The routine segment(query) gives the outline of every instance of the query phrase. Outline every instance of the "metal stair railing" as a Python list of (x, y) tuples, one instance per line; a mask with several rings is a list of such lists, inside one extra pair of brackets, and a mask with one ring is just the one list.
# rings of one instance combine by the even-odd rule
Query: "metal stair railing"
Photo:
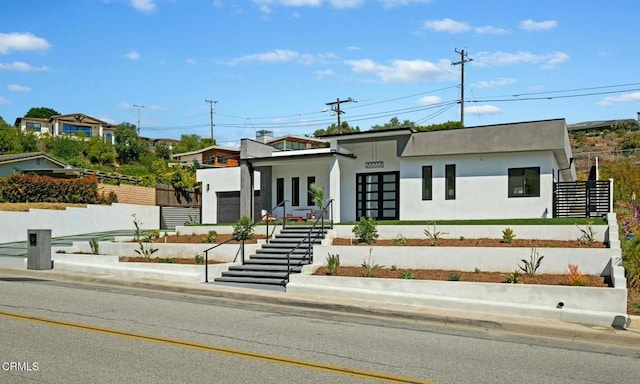
[[(329, 229), (333, 229), (333, 199), (330, 199), (326, 204), (318, 217), (309, 229), (305, 238), (301, 239), (296, 246), (289, 251), (286, 256), (287, 258), (287, 271), (286, 278), (281, 281), (281, 286), (286, 287), (290, 279), (291, 269), (291, 254), (302, 246), (306, 240), (307, 244), (306, 256), (303, 260), (307, 259), (307, 264), (311, 264), (313, 261), (313, 256), (311, 242), (312, 244), (312, 234), (320, 221), (321, 225), (321, 230), (317, 232), (313, 238), (315, 240), (320, 237), (324, 238), (324, 218), (325, 214), (330, 207), (331, 212)], [(298, 265), (302, 265), (301, 261)]]
[(235, 240), (233, 237), (221, 243), (219, 243), (203, 251), (203, 252), (205, 256), (205, 283), (208, 283), (208, 252), (218, 247), (231, 241)]
[[(287, 216), (286, 215), (286, 203), (289, 200), (283, 200), (275, 206), (269, 210), (256, 221), (254, 225), (264, 220), (266, 224), (266, 243), (268, 244), (270, 238), (273, 234), (277, 228), (277, 222), (274, 222), (274, 226), (273, 230), (271, 234), (269, 232), (269, 217), (278, 207), (283, 206), (283, 218)], [(283, 219), (282, 224), (283, 230), (285, 227), (285, 221), (287, 220)]]

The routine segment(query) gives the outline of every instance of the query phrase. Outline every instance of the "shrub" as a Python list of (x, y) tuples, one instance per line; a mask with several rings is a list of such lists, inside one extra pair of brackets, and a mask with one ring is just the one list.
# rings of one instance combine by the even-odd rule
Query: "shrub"
[(385, 267), (377, 264), (374, 264), (371, 260), (371, 249), (370, 252), (368, 263), (365, 259), (362, 264), (363, 270), (362, 275), (365, 277), (372, 277), (376, 271)]
[(532, 248), (529, 260), (523, 259), (521, 260), (523, 264), (522, 265), (518, 264), (518, 267), (525, 273), (529, 276), (534, 276), (537, 270), (540, 266), (544, 256), (540, 256), (536, 249)]
[(358, 243), (363, 242), (370, 244), (374, 242), (378, 237), (377, 226), (373, 218), (369, 218), (361, 217), (359, 222), (353, 227), (352, 231), (356, 237), (356, 240)]
[(340, 265), (340, 258), (339, 254), (328, 254), (327, 261), (327, 268), (330, 275), (334, 276), (338, 275), (338, 269)]
[(568, 266), (568, 272), (566, 276), (567, 278), (567, 284), (571, 286), (588, 286), (588, 281), (587, 277), (582, 274), (579, 270), (578, 265), (573, 264), (569, 263)]
[(591, 221), (587, 224), (586, 228), (582, 228), (579, 226), (577, 226), (580, 231), (581, 231), (582, 235), (578, 238), (578, 242), (583, 245), (590, 246), (594, 243), (595, 239), (595, 235), (596, 233), (593, 229), (592, 223)]
[(246, 216), (243, 216), (234, 224), (233, 229), (233, 236), (234, 240), (248, 240), (253, 239), (254, 235), (254, 230), (255, 224), (252, 219)]
[(158, 251), (158, 249), (157, 248), (153, 248), (153, 243), (140, 241), (138, 244), (139, 244), (139, 249), (134, 251), (138, 254), (146, 259), (149, 259), (152, 254)]
[(434, 221), (430, 223), (432, 226), (432, 230), (429, 230), (429, 228), (425, 229), (424, 232), (426, 236), (430, 239), (431, 239), (431, 246), (433, 246), (437, 245), (437, 240), (443, 235), (448, 233), (444, 232), (441, 232), (437, 231), (436, 226), (436, 222)]
[(396, 238), (394, 240), (394, 245), (399, 246), (407, 246), (408, 244), (408, 240), (404, 235), (400, 234), (398, 234)]
[(516, 269), (514, 272), (509, 274), (505, 276), (505, 282), (508, 283), (513, 284), (517, 284), (521, 275), (520, 274)]
[(215, 243), (216, 240), (218, 235), (216, 231), (214, 230), (210, 230), (212, 231), (208, 231), (207, 236), (206, 234), (203, 238), (203, 242), (206, 243)]
[(640, 290), (640, 236), (636, 235), (634, 239), (624, 241), (622, 248), (623, 268), (624, 266), (628, 287), (633, 289)]
[(415, 279), (415, 275), (411, 272), (407, 271), (400, 275), (400, 278), (405, 279)]
[(61, 179), (43, 176), (15, 174), (6, 177), (3, 182), (2, 193), (3, 200), (10, 203), (25, 202), (49, 202), (72, 203), (81, 203), (92, 204), (100, 202), (100, 195), (98, 192), (98, 180), (95, 175), (73, 179)]
[(456, 273), (451, 273), (450, 275), (449, 273), (448, 280), (451, 281), (460, 281), (461, 279), (461, 275)]
[(502, 232), (503, 236), (502, 237), (502, 242), (508, 244), (512, 244), (516, 236), (512, 228), (505, 228)]
[(90, 240), (89, 243), (91, 249), (91, 253), (95, 255), (98, 255), (99, 253), (99, 244), (98, 239), (94, 238)]
[(196, 254), (194, 257), (194, 260), (195, 264), (204, 264), (205, 258), (203, 255)]
[(177, 263), (177, 259), (175, 258), (158, 258), (158, 263)]

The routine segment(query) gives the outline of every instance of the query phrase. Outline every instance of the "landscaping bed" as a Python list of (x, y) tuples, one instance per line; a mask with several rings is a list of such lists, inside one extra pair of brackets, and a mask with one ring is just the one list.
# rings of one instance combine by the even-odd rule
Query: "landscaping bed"
[(378, 239), (370, 244), (364, 242), (356, 243), (354, 239), (344, 238), (334, 238), (331, 245), (377, 246), (421, 246), (466, 247), (516, 247), (539, 248), (551, 247), (554, 248), (607, 248), (606, 244), (599, 242), (594, 242), (588, 245), (576, 240), (567, 241), (559, 240), (525, 239), (514, 239), (510, 244), (496, 238), (461, 238), (457, 239), (445, 238), (440, 238), (436, 240), (434, 245), (431, 239), (406, 239), (402, 238), (394, 239)]
[[(205, 239), (209, 235), (203, 234), (192, 234), (190, 235), (173, 235), (161, 236), (153, 240), (154, 243), (178, 243), (199, 244), (206, 243)], [(233, 234), (219, 234), (215, 237), (215, 241), (209, 241), (213, 245), (222, 243), (233, 238)], [(254, 238), (249, 240), (245, 240), (245, 244), (256, 244), (258, 239), (263, 239), (267, 238), (263, 235), (254, 235)], [(232, 240), (225, 244), (240, 244), (241, 241), (236, 240)]]
[[(129, 262), (152, 263), (156, 263), (179, 264), (190, 264), (194, 265), (197, 264), (204, 264), (204, 261), (199, 263), (196, 262), (195, 258), (147, 258), (139, 256), (135, 257), (130, 257), (123, 256), (119, 257), (119, 262)], [(214, 260), (209, 260), (207, 264), (216, 264), (225, 263), (220, 261)]]

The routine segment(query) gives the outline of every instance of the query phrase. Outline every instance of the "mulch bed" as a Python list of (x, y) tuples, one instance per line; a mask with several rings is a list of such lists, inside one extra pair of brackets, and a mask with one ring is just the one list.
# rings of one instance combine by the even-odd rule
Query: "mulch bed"
[[(120, 262), (132, 262), (151, 263), (186, 264), (198, 264), (195, 262), (195, 258), (161, 258), (155, 257), (155, 258), (133, 257), (128, 257), (122, 256), (118, 258)], [(209, 260), (207, 264), (215, 264), (224, 263), (224, 262), (213, 260)]]
[[(502, 242), (502, 239), (492, 238), (464, 238), (456, 239), (446, 238), (436, 239), (435, 246), (448, 247), (513, 247), (544, 248), (548, 247), (557, 248), (606, 248), (606, 244), (599, 242), (595, 242), (590, 245), (585, 245), (576, 240), (569, 241), (555, 240), (521, 239), (514, 239), (511, 244)], [(343, 238), (334, 238), (332, 244), (336, 245), (373, 246), (401, 246), (406, 244), (401, 244), (395, 239), (375, 240), (372, 244), (362, 243), (355, 243), (355, 239)], [(426, 238), (424, 239), (405, 239), (407, 243), (406, 246), (432, 246), (431, 239)]]
[[(205, 243), (204, 239), (208, 236), (205, 234), (192, 234), (190, 235), (169, 235), (165, 236), (161, 235), (160, 237), (153, 240), (154, 243), (191, 243), (189, 244), (198, 243), (200, 244)], [(232, 238), (234, 236), (231, 234), (220, 234), (216, 236), (215, 244), (219, 244)], [(266, 237), (263, 235), (254, 235), (254, 238), (250, 240), (245, 240), (245, 244), (256, 244), (258, 239), (263, 239)], [(226, 244), (240, 244), (242, 241), (232, 240)]]

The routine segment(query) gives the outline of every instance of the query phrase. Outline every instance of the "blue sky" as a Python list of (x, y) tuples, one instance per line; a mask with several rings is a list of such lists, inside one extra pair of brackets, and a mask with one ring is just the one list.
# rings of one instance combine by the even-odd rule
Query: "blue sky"
[(565, 118), (568, 124), (592, 120), (636, 118), (640, 108), (640, 62), (637, 40), (638, 1), (545, 1), (345, 0), (82, 0), (53, 1), (25, 0), (3, 2), (0, 32), (0, 114), (10, 125), (32, 107), (50, 107), (63, 114), (84, 113), (115, 124), (125, 121), (136, 124), (139, 116), (142, 136), (179, 138), (182, 133), (210, 137), (210, 104), (204, 100), (215, 100), (214, 135), (219, 145), (234, 146), (241, 137), (255, 137), (255, 130), (268, 129), (277, 134), (310, 134), (337, 121), (327, 103), (352, 98), (355, 102), (341, 103), (341, 119), (364, 130), (395, 117), (425, 125), (460, 119), (461, 66), (450, 65), (462, 58), (455, 51), (465, 50), (471, 60), (465, 64), (465, 126), (561, 118)]

